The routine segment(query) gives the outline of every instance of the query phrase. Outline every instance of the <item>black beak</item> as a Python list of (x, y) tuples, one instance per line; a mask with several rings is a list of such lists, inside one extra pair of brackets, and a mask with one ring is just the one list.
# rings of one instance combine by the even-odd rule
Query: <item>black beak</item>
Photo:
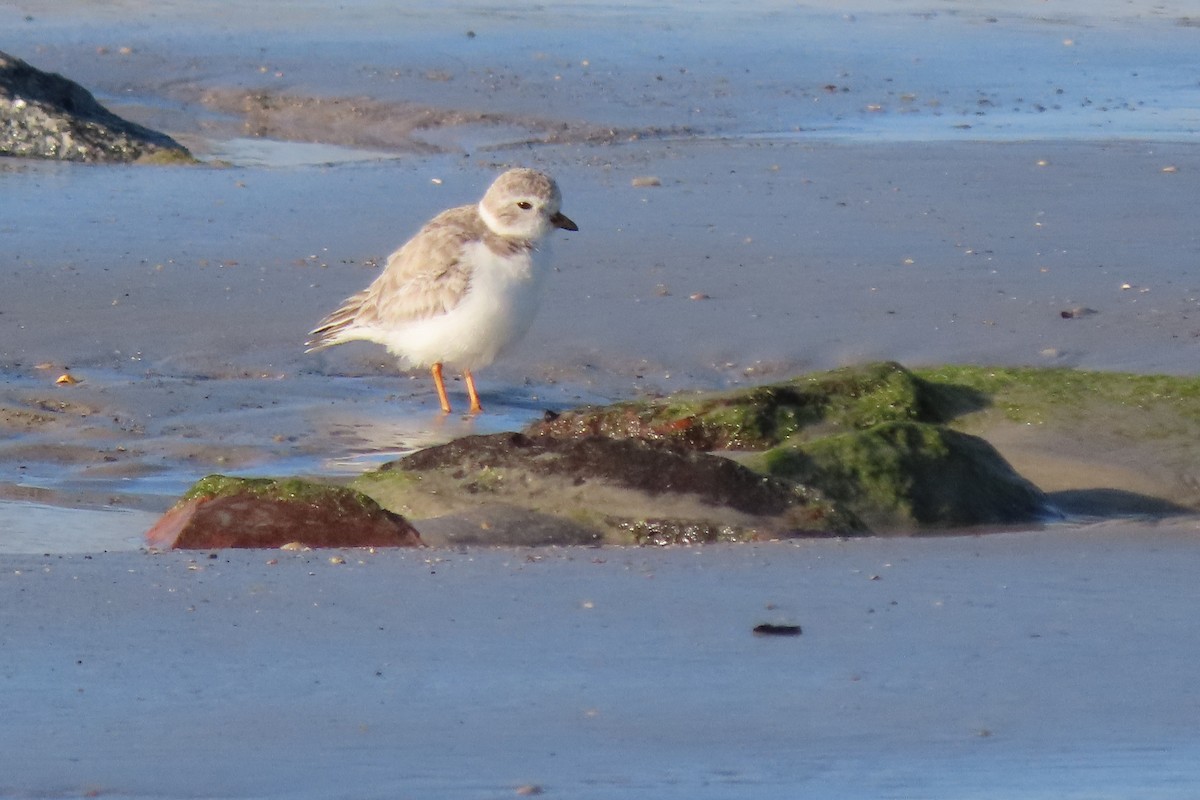
[(579, 227), (570, 219), (560, 212), (556, 212), (551, 218), (550, 220), (555, 227), (569, 231), (577, 232)]

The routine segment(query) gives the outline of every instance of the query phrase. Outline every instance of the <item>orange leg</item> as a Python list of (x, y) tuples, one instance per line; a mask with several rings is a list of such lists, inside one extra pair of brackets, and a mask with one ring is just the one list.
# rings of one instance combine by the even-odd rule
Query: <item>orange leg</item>
[(468, 370), (463, 371), (470, 402), (470, 413), (480, 413), (482, 409), (476, 389), (472, 373)]
[(443, 380), (442, 367), (442, 363), (435, 363), (431, 369), (440, 403), (442, 411), (447, 414), (451, 413), (451, 408)]

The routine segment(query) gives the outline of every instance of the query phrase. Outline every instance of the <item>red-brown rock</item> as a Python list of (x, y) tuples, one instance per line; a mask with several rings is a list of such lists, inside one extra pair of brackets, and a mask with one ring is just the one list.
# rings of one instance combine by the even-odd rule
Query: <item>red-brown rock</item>
[(415, 547), (423, 544), (417, 531), (401, 516), (382, 508), (368, 497), (350, 489), (292, 480), (282, 481), (241, 479), (211, 476), (201, 481), (173, 508), (166, 513), (146, 534), (149, 545), (162, 549), (274, 548), (295, 542), (311, 547)]

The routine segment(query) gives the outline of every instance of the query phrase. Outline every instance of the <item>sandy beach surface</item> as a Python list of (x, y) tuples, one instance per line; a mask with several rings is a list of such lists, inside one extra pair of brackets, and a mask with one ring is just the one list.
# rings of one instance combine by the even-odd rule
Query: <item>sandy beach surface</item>
[[(1193, 219), (1200, 163), (1200, 11), (1191, 2), (958, 2), (558, 4), (554, 7), (287, 0), (232, 10), (225, 3), (16, 0), (0, 7), (0, 49), (82, 82), (115, 111), (178, 137), (205, 162), (193, 167), (106, 167), (0, 160), (0, 609), (1, 797), (506, 797), (538, 787), (555, 797), (1194, 797), (1200, 786), (1192, 584), (1200, 554), (1195, 518), (1081, 520), (1032, 532), (688, 550), (510, 550), (330, 553), (145, 554), (142, 531), (203, 474), (346, 476), (455, 435), (515, 429), (548, 410), (680, 389), (737, 386), (860, 361), (1046, 365), (1191, 375), (1200, 354), (1200, 238)], [(400, 375), (383, 349), (361, 344), (304, 356), (303, 339), (317, 319), (377, 275), (381, 260), (439, 209), (474, 201), (499, 170), (520, 163), (553, 172), (580, 232), (556, 236), (546, 303), (521, 348), (478, 375), (486, 415), (442, 417), (426, 374)], [(1064, 470), (1028, 450), (1034, 435), (1000, 446), (1048, 491), (1129, 488), (1119, 471)], [(1188, 464), (1164, 481), (1152, 470), (1137, 490), (1197, 484)], [(753, 637), (761, 622), (801, 624), (800, 638)]]
[[(562, 798), (1187, 798), (1200, 784), (1193, 594), (1200, 557), (1195, 523), (931, 539), (878, 539), (706, 548), (424, 551), (327, 553), (109, 554), (9, 557), (0, 576), (4, 771), (0, 796), (158, 798), (504, 798), (537, 791)], [(800, 626), (800, 636), (754, 636), (761, 624)]]

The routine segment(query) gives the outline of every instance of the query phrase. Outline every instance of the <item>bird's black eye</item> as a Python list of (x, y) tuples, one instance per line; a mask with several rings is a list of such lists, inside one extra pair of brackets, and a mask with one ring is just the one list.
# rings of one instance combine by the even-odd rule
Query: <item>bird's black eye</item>
[(518, 207), (524, 210), (529, 210), (532, 208), (532, 204), (527, 201), (521, 201), (517, 203)]

